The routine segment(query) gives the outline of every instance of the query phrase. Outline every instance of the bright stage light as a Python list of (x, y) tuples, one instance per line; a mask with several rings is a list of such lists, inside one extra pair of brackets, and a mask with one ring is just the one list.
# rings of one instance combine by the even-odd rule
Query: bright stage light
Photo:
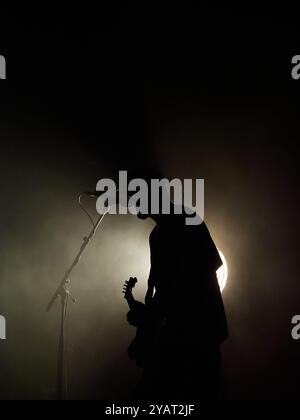
[(221, 291), (222, 293), (225, 288), (227, 283), (228, 275), (228, 266), (225, 257), (221, 251), (219, 250), (218, 249), (223, 264), (217, 271), (217, 277)]

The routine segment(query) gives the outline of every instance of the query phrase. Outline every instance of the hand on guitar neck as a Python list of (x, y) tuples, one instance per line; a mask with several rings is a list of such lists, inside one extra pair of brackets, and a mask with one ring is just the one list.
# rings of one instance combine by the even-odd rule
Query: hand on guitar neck
[(146, 306), (142, 303), (134, 299), (133, 292), (132, 292), (137, 282), (137, 278), (130, 277), (130, 279), (125, 282), (123, 289), (124, 298), (126, 299), (130, 309), (130, 311), (127, 315), (127, 319), (130, 324), (136, 327), (141, 326), (144, 322), (146, 314)]

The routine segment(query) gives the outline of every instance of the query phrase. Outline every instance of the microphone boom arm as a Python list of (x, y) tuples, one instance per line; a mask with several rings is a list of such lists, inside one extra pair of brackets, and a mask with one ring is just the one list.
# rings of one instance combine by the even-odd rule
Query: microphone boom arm
[(55, 292), (49, 303), (47, 307), (47, 312), (50, 312), (54, 303), (59, 296), (63, 296), (67, 291), (66, 287), (70, 282), (70, 276), (73, 271), (78, 264), (87, 247), (95, 235), (97, 230), (108, 211), (100, 216), (89, 235), (86, 237), (84, 239), (80, 249), (69, 269), (65, 273), (63, 278), (59, 286)]

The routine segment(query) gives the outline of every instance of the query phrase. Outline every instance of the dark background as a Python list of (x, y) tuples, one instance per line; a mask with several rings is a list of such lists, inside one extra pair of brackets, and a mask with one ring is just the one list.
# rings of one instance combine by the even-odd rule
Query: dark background
[[(45, 314), (45, 307), (64, 271), (72, 260), (90, 226), (77, 204), (77, 193), (94, 188), (99, 178), (135, 166), (157, 166), (168, 176), (206, 178), (206, 220), (217, 245), (225, 254), (229, 267), (229, 280), (224, 296), (232, 336), (224, 346), (224, 399), (299, 399), (298, 390), (300, 347), (291, 337), (291, 318), (300, 312), (299, 258), (298, 234), (299, 196), (298, 187), (300, 84), (291, 78), (291, 58), (300, 53), (300, 32), (296, 13), (274, 8), (266, 13), (263, 9), (247, 8), (170, 6), (166, 8), (149, 4), (146, 8), (130, 2), (125, 6), (103, 7), (93, 10), (72, 9), (67, 12), (43, 9), (27, 14), (10, 15), (2, 19), (0, 53), (7, 58), (7, 81), (0, 81), (0, 186), (1, 190), (0, 281), (0, 313), (7, 317), (8, 339), (0, 343), (0, 399), (55, 399), (55, 372), (59, 311), (57, 305), (51, 314)], [(79, 301), (71, 309), (68, 323), (70, 352), (69, 367), (70, 399), (126, 398), (141, 373), (126, 358), (126, 348), (134, 333), (125, 322), (126, 306), (120, 293), (123, 281), (131, 274), (140, 276), (139, 297), (144, 293), (149, 268), (147, 238), (152, 226), (130, 217), (109, 216), (72, 279), (72, 291)]]

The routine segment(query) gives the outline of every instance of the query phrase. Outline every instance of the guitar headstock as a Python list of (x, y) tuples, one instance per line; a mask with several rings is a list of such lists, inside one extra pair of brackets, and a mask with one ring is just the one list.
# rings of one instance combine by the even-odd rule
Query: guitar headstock
[(126, 281), (123, 287), (123, 292), (126, 298), (130, 297), (132, 295), (132, 291), (135, 286), (137, 282), (137, 278), (130, 277), (130, 279)]

